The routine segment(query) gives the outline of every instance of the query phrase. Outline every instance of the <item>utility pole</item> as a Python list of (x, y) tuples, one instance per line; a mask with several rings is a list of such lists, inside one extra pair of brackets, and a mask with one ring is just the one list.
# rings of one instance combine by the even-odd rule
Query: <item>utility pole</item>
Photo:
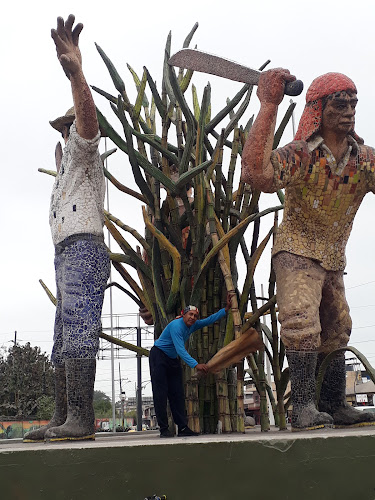
[[(142, 355), (137, 352), (137, 389), (136, 393), (137, 415), (137, 431), (142, 431), (142, 388), (141, 371), (141, 367)], [(141, 348), (141, 335), (140, 320), (140, 316), (138, 313), (137, 318), (137, 346)]]
[[(116, 421), (115, 398), (115, 385), (114, 362), (114, 345), (111, 341), (111, 365), (112, 387), (112, 417), (113, 433), (117, 432), (116, 431)], [(111, 335), (113, 338), (113, 320), (112, 297), (112, 286), (109, 290), (110, 298), (110, 327)], [(106, 178), (107, 203), (107, 211), (110, 212), (109, 205), (109, 182)], [(111, 236), (108, 228), (108, 245), (109, 251), (111, 248)], [(112, 264), (110, 267), (110, 275), (109, 279), (112, 283)], [(105, 150), (107, 153), (107, 141), (105, 137)], [(107, 157), (104, 162), (107, 169)]]
[(122, 381), (121, 377), (120, 362), (119, 364), (119, 374), (120, 388), (120, 392), (121, 410), (121, 423), (123, 429), (124, 427), (124, 409), (125, 393), (122, 389)]

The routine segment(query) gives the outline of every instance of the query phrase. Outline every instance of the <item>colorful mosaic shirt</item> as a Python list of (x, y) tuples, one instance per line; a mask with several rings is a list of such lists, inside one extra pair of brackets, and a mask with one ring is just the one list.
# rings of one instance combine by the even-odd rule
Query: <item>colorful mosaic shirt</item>
[(51, 199), (49, 220), (52, 234), (52, 238), (55, 245), (63, 241), (68, 236), (79, 233), (88, 233), (98, 235), (103, 235), (104, 214), (103, 210), (105, 191), (105, 185), (103, 167), (98, 148), (100, 137), (100, 133), (94, 138), (90, 140), (84, 139), (77, 133), (75, 123), (70, 127), (70, 134), (63, 155), (60, 168), (53, 187)]
[(342, 161), (338, 165), (321, 137), (317, 136), (310, 142), (295, 141), (282, 148), (272, 151), (271, 162), (274, 168), (274, 177), (272, 186), (265, 186), (265, 191), (272, 192), (285, 188), (285, 200), (283, 220), (278, 230), (272, 255), (285, 251), (319, 261), (325, 270), (342, 271), (346, 266), (345, 247), (351, 231), (354, 218), (363, 198), (369, 191), (375, 192), (375, 174), (374, 149), (363, 145), (359, 145), (350, 136), (348, 150)]

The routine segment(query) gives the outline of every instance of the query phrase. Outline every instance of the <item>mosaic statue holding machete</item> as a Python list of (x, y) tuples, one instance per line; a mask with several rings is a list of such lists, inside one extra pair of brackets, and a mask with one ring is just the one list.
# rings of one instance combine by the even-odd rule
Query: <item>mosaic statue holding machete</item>
[[(304, 112), (294, 141), (286, 146), (272, 151), (278, 106), (286, 93), (294, 96), (302, 92), (302, 85), (285, 69), (270, 70), (261, 74), (254, 81), (254, 71), (230, 61), (191, 50), (191, 55), (184, 54), (184, 67), (214, 74), (242, 82), (257, 84), (261, 108), (248, 137), (242, 156), (242, 180), (259, 190), (270, 193), (285, 188), (285, 203), (283, 221), (278, 230), (272, 254), (276, 277), (281, 337), (285, 345), (289, 364), (292, 393), (292, 430), (311, 430), (333, 424), (337, 427), (349, 427), (375, 424), (375, 415), (354, 409), (346, 401), (346, 377), (344, 349), (347, 345), (351, 331), (351, 320), (345, 294), (343, 276), (346, 263), (345, 249), (355, 215), (364, 196), (369, 192), (375, 192), (375, 172), (374, 150), (364, 144), (354, 131), (357, 90), (351, 79), (339, 73), (329, 73), (315, 79), (308, 90)], [(318, 409), (315, 400), (315, 374), (322, 361), (330, 352), (342, 348), (329, 364), (324, 377)], [(175, 54), (172, 58), (172, 64), (179, 65)], [(213, 57), (212, 64), (207, 63), (208, 57)]]

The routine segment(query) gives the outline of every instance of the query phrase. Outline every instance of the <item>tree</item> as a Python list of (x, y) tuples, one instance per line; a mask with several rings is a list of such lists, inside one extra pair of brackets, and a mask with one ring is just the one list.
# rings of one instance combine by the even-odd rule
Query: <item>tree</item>
[(137, 425), (137, 412), (136, 410), (132, 410), (125, 413), (124, 412), (124, 417), (127, 418), (132, 418), (134, 422), (134, 425)]
[(54, 393), (54, 372), (53, 367), (47, 355), (41, 352), (40, 347), (33, 347), (28, 343), (24, 346), (15, 344), (7, 350), (0, 351), (0, 414), (7, 417), (28, 418), (37, 416), (41, 396), (49, 397), (53, 397)]
[(97, 418), (111, 417), (112, 407), (112, 403), (110, 398), (102, 391), (94, 391), (94, 396), (93, 400), (95, 416)]
[(49, 420), (52, 418), (55, 408), (55, 401), (53, 396), (49, 396), (43, 395), (37, 399), (37, 411), (36, 415), (38, 419), (43, 420)]

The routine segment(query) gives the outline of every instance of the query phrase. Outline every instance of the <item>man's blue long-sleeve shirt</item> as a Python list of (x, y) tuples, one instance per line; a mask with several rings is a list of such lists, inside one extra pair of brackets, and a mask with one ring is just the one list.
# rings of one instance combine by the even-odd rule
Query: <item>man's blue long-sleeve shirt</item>
[(193, 368), (199, 363), (189, 355), (185, 348), (185, 343), (186, 341), (192, 333), (204, 327), (212, 324), (226, 315), (225, 309), (223, 308), (216, 313), (202, 320), (197, 320), (189, 329), (186, 325), (182, 317), (174, 320), (169, 323), (163, 331), (159, 338), (155, 341), (154, 345), (163, 351), (168, 356), (173, 359), (177, 358), (178, 356), (189, 366)]

